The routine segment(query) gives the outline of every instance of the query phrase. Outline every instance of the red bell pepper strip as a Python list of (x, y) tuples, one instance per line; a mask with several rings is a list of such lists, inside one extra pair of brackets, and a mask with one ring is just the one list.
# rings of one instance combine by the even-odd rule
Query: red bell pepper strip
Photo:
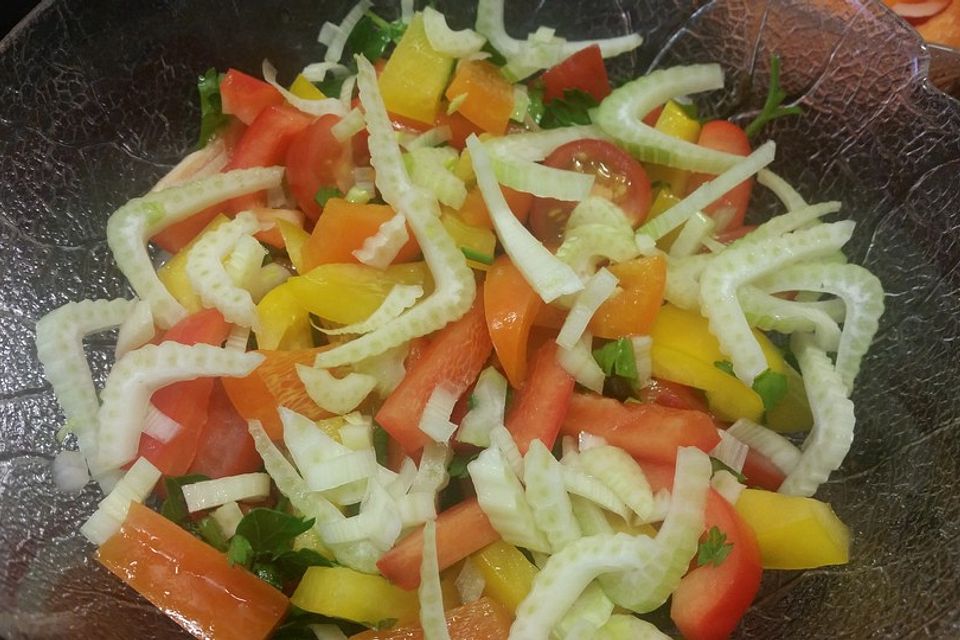
[(261, 112), (268, 107), (283, 104), (284, 98), (276, 88), (265, 82), (235, 69), (229, 69), (220, 83), (220, 90), (223, 113), (236, 116), (239, 120), (248, 125), (252, 123)]
[(768, 458), (750, 448), (747, 454), (742, 473), (746, 479), (748, 486), (761, 488), (776, 492), (785, 479), (785, 474)]
[[(439, 567), (441, 571), (453, 565), (475, 552), (500, 539), (500, 535), (495, 530), (480, 507), (476, 498), (470, 498), (439, 514), (436, 521), (437, 552)], [(382, 575), (401, 588), (411, 590), (419, 586), (423, 544), (423, 528), (421, 527), (402, 539), (376, 563)]]
[(708, 453), (720, 440), (711, 416), (699, 411), (677, 409), (656, 404), (634, 403), (622, 403), (616, 400), (593, 394), (574, 394), (562, 427), (562, 434), (577, 437), (581, 431), (605, 438), (609, 444), (622, 448), (636, 458), (670, 464), (675, 462), (677, 448), (685, 446), (694, 446)]
[(521, 453), (525, 454), (531, 442), (536, 439), (541, 440), (548, 449), (552, 448), (563, 424), (570, 404), (575, 382), (573, 378), (562, 368), (557, 359), (558, 346), (552, 340), (543, 344), (537, 352), (533, 368), (505, 417), (505, 425), (512, 435)]
[[(180, 431), (165, 444), (145, 434), (141, 435), (138, 457), (145, 457), (166, 475), (177, 476), (187, 472), (196, 454), (198, 441), (207, 419), (207, 409), (215, 378), (200, 378), (175, 383), (156, 391), (150, 401), (157, 409), (180, 425)], [(201, 311), (186, 318), (169, 329), (162, 337), (162, 341), (173, 341), (188, 345), (202, 344), (221, 345), (230, 332), (230, 326), (218, 310), (210, 309)]]
[(709, 411), (707, 403), (701, 392), (688, 386), (675, 382), (652, 378), (648, 384), (640, 391), (640, 400), (678, 409), (686, 409), (700, 411), (705, 413)]
[(592, 45), (573, 54), (564, 60), (544, 72), (541, 78), (544, 86), (544, 100), (548, 102), (559, 98), (563, 98), (564, 90), (577, 89), (590, 95), (598, 102), (602, 101), (612, 91), (599, 45)]
[[(739, 184), (705, 208), (705, 212), (718, 220), (717, 233), (730, 232), (742, 226), (745, 214), (748, 207), (754, 180), (751, 178)], [(743, 156), (749, 155), (751, 151), (749, 139), (741, 128), (725, 120), (716, 120), (705, 123), (701, 129), (697, 144), (715, 150)], [(691, 176), (687, 186), (688, 193), (716, 176), (698, 173)]]
[(435, 387), (442, 385), (459, 397), (477, 377), (490, 355), (492, 348), (485, 321), (481, 295), (478, 295), (472, 308), (461, 318), (437, 332), (419, 360), (407, 370), (405, 377), (387, 399), (374, 418), (403, 448), (409, 454), (414, 454), (430, 441), (428, 436), (419, 429), (419, 422), (425, 407)]
[(207, 419), (197, 443), (197, 451), (189, 471), (190, 474), (200, 474), (212, 478), (225, 477), (258, 471), (263, 467), (263, 461), (255, 447), (254, 442), (248, 430), (247, 421), (236, 411), (225, 391), (222, 382), (218, 379), (214, 384), (207, 411)]
[(351, 166), (350, 159), (350, 147), (336, 139), (330, 129), (341, 119), (332, 114), (318, 119), (295, 135), (290, 143), (286, 153), (285, 162), (287, 183), (300, 209), (312, 220), (316, 220), (323, 209), (315, 198), (321, 187), (331, 188), (345, 183), (350, 177)]
[(99, 562), (189, 632), (198, 637), (222, 640), (264, 640), (288, 610), (288, 599), (282, 593), (239, 566), (231, 566), (225, 556), (176, 524), (139, 503), (132, 503), (129, 512), (118, 533), (106, 540), (96, 554)]

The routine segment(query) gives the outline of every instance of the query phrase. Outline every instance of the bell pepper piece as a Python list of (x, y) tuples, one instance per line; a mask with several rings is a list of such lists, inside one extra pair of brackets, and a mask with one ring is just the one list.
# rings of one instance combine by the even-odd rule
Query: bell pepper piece
[(362, 573), (347, 567), (325, 567), (316, 566), (308, 568), (291, 598), (291, 603), (298, 608), (314, 613), (360, 623), (373, 624), (389, 619), (405, 623), (417, 620), (419, 606), (416, 592), (406, 591), (392, 584), (384, 577)]
[(763, 567), (770, 569), (809, 569), (823, 566), (844, 564), (849, 561), (850, 532), (827, 503), (811, 498), (791, 496), (758, 489), (745, 489), (736, 503), (736, 511), (755, 533), (760, 550)]
[(280, 592), (239, 566), (231, 566), (225, 556), (168, 519), (134, 501), (118, 533), (109, 538), (98, 550), (96, 556), (100, 563), (189, 632), (199, 637), (233, 640), (264, 640), (288, 610), (288, 599)]
[(648, 335), (661, 308), (666, 281), (666, 261), (663, 256), (655, 255), (608, 266), (608, 270), (617, 277), (621, 290), (601, 304), (590, 321), (589, 328), (594, 336), (611, 339), (632, 335)]
[(514, 97), (513, 86), (500, 72), (498, 67), (484, 60), (461, 60), (458, 64), (453, 78), (445, 93), (446, 98), (451, 101), (465, 95), (457, 109), (465, 118), (487, 132), (497, 135), (505, 134), (514, 106)]
[(483, 577), (485, 582), (484, 594), (492, 598), (513, 613), (528, 594), (538, 570), (515, 546), (499, 540), (475, 553), (469, 557)]
[[(762, 401), (757, 393), (733, 376), (718, 368), (715, 363), (728, 360), (720, 350), (719, 344), (709, 329), (708, 321), (695, 311), (689, 311), (667, 304), (662, 307), (650, 334), (653, 339), (653, 345), (651, 350), (654, 376), (683, 384), (706, 391), (710, 408), (721, 419), (729, 421), (745, 418), (759, 422), (764, 413)], [(760, 331), (754, 332), (764, 352), (770, 369), (781, 374), (786, 366), (778, 350)]]
[(573, 89), (582, 91), (590, 95), (598, 102), (602, 101), (612, 91), (599, 45), (596, 44), (576, 52), (556, 65), (545, 71), (541, 77), (544, 87), (544, 100), (548, 102), (559, 98), (563, 98), (565, 90)]
[(429, 346), (417, 363), (408, 369), (403, 379), (386, 400), (376, 415), (376, 420), (404, 449), (409, 454), (414, 454), (429, 442), (429, 437), (418, 428), (424, 408), (435, 388), (440, 384), (459, 397), (474, 382), (490, 355), (492, 347), (487, 331), (481, 297), (477, 297), (472, 307), (461, 319), (449, 324), (434, 335)]
[(325, 95), (318, 87), (308, 80), (302, 74), (298, 74), (290, 86), (289, 91), (298, 97), (309, 100), (320, 100), (325, 98)]
[[(654, 128), (665, 134), (687, 142), (696, 143), (699, 137), (701, 126), (698, 120), (692, 117), (678, 104), (671, 100), (666, 103), (658, 118)], [(651, 183), (661, 182), (668, 186), (673, 193), (681, 194), (686, 192), (686, 186), (691, 174), (687, 171), (675, 168), (652, 164), (644, 165)]]
[(487, 272), (493, 262), (497, 241), (496, 236), (492, 230), (479, 226), (470, 225), (463, 221), (458, 214), (446, 210), (441, 216), (441, 223), (458, 246), (468, 258), (467, 263), (471, 268)]
[(787, 392), (777, 405), (767, 412), (765, 418), (765, 425), (778, 432), (789, 432), (809, 431), (813, 425), (813, 417), (802, 377), (791, 366), (786, 365), (783, 372), (786, 376), (787, 382)]
[(720, 442), (714, 422), (709, 415), (698, 411), (678, 409), (655, 404), (633, 403), (622, 403), (614, 399), (592, 394), (574, 394), (569, 404), (569, 410), (563, 423), (562, 434), (577, 437), (582, 431), (604, 438), (609, 444), (622, 448), (636, 458), (670, 464), (675, 462), (677, 448), (685, 446), (693, 446), (708, 452)]
[(518, 393), (505, 418), (505, 425), (512, 435), (521, 453), (525, 454), (531, 442), (535, 439), (540, 439), (548, 449), (552, 449), (568, 411), (575, 383), (573, 379), (559, 363), (557, 359), (558, 346), (552, 340), (542, 345), (537, 352), (533, 369)]
[[(492, 526), (475, 498), (470, 498), (438, 514), (436, 522), (437, 552), (439, 567), (442, 571), (501, 538)], [(423, 537), (423, 527), (418, 528), (403, 538), (389, 551), (378, 560), (377, 566), (385, 578), (402, 589), (413, 590), (420, 584), (420, 564), (422, 559)]]
[(302, 228), (304, 223), (304, 214), (296, 209), (268, 208), (258, 208), (253, 211), (261, 225), (261, 230), (256, 233), (254, 237), (260, 242), (278, 249), (285, 249), (285, 238), (278, 225), (281, 220), (291, 226)]
[(295, 225), (285, 220), (277, 220), (277, 228), (283, 239), (283, 243), (289, 258), (295, 270), (299, 273), (306, 273), (307, 269), (304, 268), (303, 254), (303, 247), (311, 235), (301, 226)]
[[(662, 186), (657, 192), (648, 215), (648, 221), (652, 220), (661, 215), (678, 203), (681, 199), (674, 195), (667, 186)], [(675, 229), (667, 234), (657, 242), (657, 247), (664, 251), (669, 251), (673, 243), (679, 235), (681, 229)]]
[[(324, 207), (309, 238), (302, 250), (303, 266), (308, 271), (321, 264), (338, 263), (360, 263), (352, 252), (361, 249), (366, 239), (376, 234), (382, 224), (394, 217), (395, 213), (391, 206), (378, 204), (355, 204), (339, 198), (330, 198)], [(393, 261), (399, 263), (411, 261), (419, 255), (420, 251), (415, 239), (408, 228), (409, 239)]]
[[(468, 191), (467, 197), (458, 212), (463, 221), (471, 225), (493, 229), (493, 224), (484, 200), (478, 188), (474, 187)], [(533, 195), (515, 190), (508, 187), (501, 186), (501, 190), (510, 209), (521, 223), (525, 223), (533, 203)]]
[(186, 268), (188, 251), (195, 245), (198, 238), (207, 233), (214, 230), (230, 220), (224, 215), (218, 213), (203, 229), (198, 235), (162, 265), (157, 271), (158, 277), (173, 297), (190, 313), (196, 313), (203, 308), (200, 297), (194, 290), (187, 275)]
[(488, 331), (499, 360), (512, 387), (519, 389), (526, 379), (528, 342), (531, 327), (544, 303), (505, 254), (497, 258), (487, 275), (484, 285), (484, 307)]
[[(450, 640), (501, 640), (508, 637), (512, 618), (498, 603), (485, 596), (477, 600), (448, 611), (446, 615), (446, 622)], [(351, 636), (351, 640), (424, 640), (424, 633), (419, 626), (378, 630), (370, 630)]]
[(422, 15), (415, 14), (404, 34), (379, 77), (379, 85), (384, 102), (388, 111), (429, 125), (434, 122), (454, 61), (453, 57), (437, 52), (431, 47), (424, 28)]
[(266, 350), (286, 350), (312, 347), (312, 339), (308, 313), (304, 307), (301, 300), (296, 297), (289, 287), (279, 285), (265, 295), (257, 305), (257, 311), (260, 322), (260, 326), (256, 334), (258, 346)]
[(258, 351), (266, 358), (251, 374), (242, 378), (222, 378), (224, 388), (238, 413), (246, 420), (259, 420), (267, 434), (274, 440), (280, 440), (284, 430), (276, 409), (280, 406), (284, 406), (313, 420), (331, 417), (310, 398), (296, 371), (296, 364), (311, 365), (319, 353), (330, 347), (328, 346), (292, 351)]

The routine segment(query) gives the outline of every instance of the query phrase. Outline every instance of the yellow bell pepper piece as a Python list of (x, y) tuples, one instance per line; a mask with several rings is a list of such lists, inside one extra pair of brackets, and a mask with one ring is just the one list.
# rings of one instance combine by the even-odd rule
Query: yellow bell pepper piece
[[(653, 342), (652, 351), (653, 376), (705, 390), (711, 410), (722, 419), (732, 421), (743, 417), (759, 422), (764, 412), (762, 400), (758, 394), (735, 377), (719, 369), (714, 363), (729, 359), (720, 351), (719, 343), (709, 330), (708, 321), (695, 311), (689, 311), (667, 304), (662, 307), (651, 332)], [(787, 366), (776, 348), (760, 331), (753, 331), (766, 357), (769, 369), (782, 374)]]
[[(672, 193), (668, 187), (662, 187), (657, 192), (648, 214), (647, 221), (652, 220), (661, 215), (680, 202), (680, 199)], [(680, 229), (675, 229), (656, 242), (658, 248), (664, 251), (669, 251), (680, 232)]]
[(276, 223), (283, 239), (288, 256), (291, 262), (298, 273), (303, 273), (303, 247), (311, 235), (301, 227), (288, 221), (281, 219), (277, 219)]
[(401, 624), (417, 620), (419, 609), (417, 591), (404, 591), (381, 576), (362, 573), (346, 567), (309, 567), (291, 598), (291, 603), (295, 606), (314, 613), (361, 623), (375, 623), (387, 619), (395, 619)]
[(485, 583), (484, 594), (494, 599), (512, 612), (515, 612), (520, 603), (528, 594), (538, 570), (517, 548), (503, 541), (498, 541), (469, 556), (484, 577)]
[(401, 284), (422, 286), (427, 293), (432, 289), (432, 281), (426, 264), (422, 262), (392, 265), (383, 271), (360, 264), (337, 263), (320, 265), (304, 275), (291, 278), (275, 290), (283, 289), (291, 293), (305, 311), (339, 324), (351, 324), (365, 319), (381, 305), (393, 286)]
[(443, 93), (446, 87), (455, 59), (436, 51), (432, 48), (426, 35), (421, 14), (415, 14), (398, 45), (386, 64), (379, 78), (380, 90), (388, 111), (430, 125), (434, 123)]
[(173, 297), (190, 313), (196, 313), (203, 308), (199, 295), (193, 289), (186, 272), (187, 256), (189, 251), (203, 235), (217, 228), (230, 220), (224, 215), (220, 214), (215, 217), (198, 235), (160, 267), (157, 271), (158, 277)]
[(468, 149), (464, 149), (461, 153), (452, 171), (456, 177), (464, 181), (465, 185), (468, 190), (476, 184), (476, 177), (474, 171), (470, 154)]
[[(441, 217), (441, 222), (447, 231), (461, 250), (465, 249), (468, 256), (467, 262), (470, 267), (478, 270), (487, 271), (492, 263), (497, 242), (496, 236), (491, 229), (470, 225), (463, 221), (457, 214), (447, 210)], [(482, 256), (489, 257), (489, 263), (468, 258), (471, 253), (478, 257)]]
[(289, 88), (290, 92), (300, 98), (311, 100), (320, 100), (326, 97), (324, 93), (311, 82), (305, 78), (302, 74), (298, 74)]
[(850, 531), (834, 513), (829, 504), (810, 498), (790, 496), (763, 490), (746, 489), (742, 493), (735, 506), (738, 513), (755, 532), (760, 549), (763, 568), (771, 569), (807, 569), (830, 565), (846, 564), (849, 560)]
[[(699, 137), (701, 126), (698, 120), (689, 116), (680, 105), (671, 100), (666, 103), (655, 125), (655, 129), (665, 134), (687, 142), (696, 143)], [(651, 183), (660, 182), (666, 183), (674, 194), (684, 194), (690, 175), (688, 171), (660, 165), (648, 164), (646, 170)]]
[(766, 413), (764, 424), (775, 431), (786, 433), (811, 430), (813, 423), (813, 418), (802, 377), (788, 364), (783, 371), (787, 379), (787, 393), (775, 407)]
[(294, 293), (283, 284), (267, 293), (256, 307), (260, 321), (260, 330), (256, 333), (258, 348), (266, 350), (290, 350), (313, 347), (308, 313)]

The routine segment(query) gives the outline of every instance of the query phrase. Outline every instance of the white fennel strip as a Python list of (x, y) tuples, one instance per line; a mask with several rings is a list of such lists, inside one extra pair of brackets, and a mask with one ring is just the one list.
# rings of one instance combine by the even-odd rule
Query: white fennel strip
[(128, 202), (111, 215), (107, 224), (107, 239), (117, 265), (139, 297), (150, 304), (156, 321), (161, 328), (168, 328), (187, 315), (186, 311), (169, 292), (157, 276), (146, 248), (147, 240), (164, 229), (204, 209), (236, 197), (279, 186), (284, 174), (283, 167), (241, 169), (213, 176), (184, 185), (151, 193)]
[(807, 204), (803, 197), (785, 180), (781, 177), (768, 169), (762, 169), (757, 176), (757, 182), (771, 190), (789, 211), (805, 207)]
[(419, 422), (418, 428), (435, 442), (446, 443), (457, 429), (457, 425), (450, 421), (453, 410), (458, 399), (457, 395), (441, 383), (435, 387), (431, 393), (425, 406)]
[(436, 524), (435, 520), (428, 520), (424, 526), (423, 535), (423, 545), (418, 592), (420, 611), (419, 617), (425, 640), (450, 640), (444, 610), (437, 553)]
[(841, 208), (841, 203), (834, 201), (830, 201), (811, 205), (806, 205), (774, 217), (762, 224), (742, 238), (731, 244), (729, 248), (736, 248), (744, 244), (756, 242), (762, 242), (796, 230), (808, 228), (817, 224), (820, 218), (829, 214), (838, 212)]
[(362, 263), (383, 270), (389, 266), (409, 239), (404, 216), (398, 213), (389, 220), (381, 224), (376, 234), (366, 238), (361, 248), (353, 251), (352, 255)]
[(121, 357), (130, 351), (138, 348), (151, 341), (157, 333), (150, 305), (143, 301), (137, 300), (133, 308), (119, 326), (115, 354), (115, 358)]
[(767, 361), (745, 318), (737, 297), (739, 288), (745, 284), (776, 272), (794, 263), (818, 258), (838, 250), (848, 241), (853, 232), (854, 223), (850, 221), (819, 225), (807, 230), (800, 230), (759, 243), (748, 243), (729, 248), (714, 257), (711, 267), (701, 275), (701, 311), (709, 320), (710, 331), (717, 337), (721, 349), (731, 360), (737, 377), (750, 386), (756, 377), (767, 369)]
[(781, 493), (800, 496), (812, 496), (820, 485), (828, 479), (830, 474), (840, 467), (853, 441), (855, 422), (854, 406), (847, 396), (847, 388), (838, 370), (834, 368), (827, 354), (815, 346), (811, 338), (804, 334), (795, 334), (791, 340), (791, 347), (800, 365), (814, 419), (814, 426), (804, 442), (799, 460), (779, 489)]
[(423, 296), (423, 288), (418, 285), (406, 285), (398, 284), (393, 286), (381, 305), (367, 318), (359, 322), (334, 329), (319, 329), (324, 333), (328, 335), (361, 334), (368, 333), (384, 326), (398, 317), (407, 309), (413, 306), (419, 298)]
[(259, 321), (256, 306), (249, 292), (237, 285), (224, 266), (223, 261), (235, 249), (242, 238), (251, 238), (259, 229), (259, 224), (252, 212), (242, 212), (232, 220), (200, 236), (188, 253), (186, 271), (191, 285), (200, 297), (206, 307), (219, 309), (227, 321), (258, 331)]
[(480, 51), (486, 42), (485, 38), (471, 29), (453, 30), (449, 27), (443, 14), (432, 7), (424, 7), (423, 15), (424, 29), (431, 47), (438, 52), (457, 58), (463, 58)]
[(884, 291), (878, 278), (865, 268), (855, 264), (797, 264), (771, 274), (758, 283), (763, 289), (774, 292), (791, 291), (808, 291), (832, 294), (843, 300), (846, 310), (836, 358), (836, 368), (849, 394), (852, 390), (863, 357), (867, 352), (879, 325), (879, 319), (884, 309)]
[(727, 429), (727, 433), (768, 459), (785, 475), (789, 474), (796, 468), (801, 456), (801, 451), (791, 442), (786, 438), (768, 428), (745, 419), (740, 419)]
[(642, 118), (656, 107), (675, 97), (723, 88), (724, 75), (718, 64), (686, 65), (655, 71), (623, 85), (606, 97), (597, 109), (594, 121), (607, 134), (615, 139), (639, 160), (688, 170), (719, 174), (744, 160), (741, 156), (717, 151), (672, 137), (643, 123)]
[(252, 293), (264, 261), (268, 254), (266, 250), (251, 233), (264, 228), (257, 220), (257, 227), (249, 234), (242, 234), (222, 262), (223, 267), (233, 284), (237, 287)]
[(558, 147), (571, 142), (586, 139), (610, 141), (612, 139), (595, 125), (576, 125), (572, 126), (532, 132), (522, 132), (492, 139), (484, 142), (484, 147), (492, 158), (503, 160), (510, 159), (535, 162), (543, 160)]
[(492, 167), (499, 183), (514, 189), (542, 197), (578, 202), (588, 197), (595, 181), (595, 176), (570, 170), (558, 169), (530, 161), (507, 159), (501, 159), (496, 156), (490, 156)]
[[(584, 471), (579, 465), (579, 453), (564, 457), (562, 473), (563, 482), (567, 492), (588, 501), (625, 519), (629, 518), (629, 510), (625, 503), (605, 484), (597, 478)], [(585, 534), (589, 535), (600, 531), (584, 531)]]
[(244, 353), (203, 344), (189, 346), (174, 342), (165, 342), (159, 345), (147, 345), (126, 355), (116, 362), (107, 379), (98, 416), (99, 426), (98, 459), (104, 469), (118, 468), (133, 459), (137, 453), (142, 427), (153, 392), (174, 382), (206, 377), (243, 377), (253, 371), (265, 357), (255, 352)]
[(664, 296), (665, 300), (678, 307), (688, 310), (699, 309), (700, 279), (704, 271), (709, 269), (715, 256), (708, 254), (700, 254), (677, 259), (667, 257), (668, 266)]
[(220, 134), (209, 140), (206, 146), (191, 153), (185, 157), (155, 184), (149, 191), (153, 192), (158, 191), (211, 176), (220, 172), (228, 163), (230, 155), (225, 140)]
[(815, 333), (818, 345), (826, 351), (834, 352), (838, 349), (841, 338), (841, 327), (819, 303), (789, 300), (767, 293), (752, 285), (746, 285), (739, 290), (738, 299), (747, 321), (751, 326), (766, 331), (775, 331), (786, 334), (797, 332), (810, 332)]
[(303, 383), (309, 397), (324, 410), (337, 415), (343, 415), (357, 408), (376, 387), (376, 379), (372, 376), (359, 373), (350, 373), (340, 378), (334, 377), (328, 370), (310, 367), (298, 364), (296, 368), (298, 377)]
[(597, 393), (602, 393), (605, 378), (605, 374), (592, 354), (592, 346), (593, 338), (589, 331), (585, 331), (571, 349), (561, 348), (557, 354), (557, 360), (561, 367), (574, 378), (576, 382)]
[(616, 614), (611, 616), (608, 622), (601, 627), (593, 637), (593, 640), (670, 640), (671, 637), (663, 633), (653, 624), (630, 615)]
[(36, 346), (38, 358), (44, 369), (44, 375), (51, 385), (65, 416), (68, 429), (76, 434), (81, 452), (85, 457), (91, 472), (95, 475), (101, 470), (97, 462), (99, 401), (88, 362), (83, 347), (83, 338), (87, 335), (107, 330), (124, 322), (133, 311), (138, 301), (121, 299), (105, 300), (100, 299), (68, 303), (48, 313), (38, 320), (36, 327)]
[(324, 58), (325, 62), (332, 63), (338, 63), (341, 59), (350, 34), (362, 18), (366, 11), (373, 6), (372, 0), (359, 0), (351, 9), (339, 24), (328, 22), (324, 23), (318, 36), (318, 42), (325, 45), (327, 49)]
[[(411, 148), (406, 157), (406, 165), (412, 182), (428, 191), (442, 204), (457, 210), (462, 206), (467, 196), (467, 190), (464, 181), (453, 173), (451, 167), (456, 163), (458, 156), (451, 147), (436, 148), (424, 146)], [(423, 139), (421, 135), (412, 141), (411, 145), (420, 144)]]
[(461, 421), (460, 429), (457, 435), (459, 441), (485, 448), (490, 445), (490, 433), (492, 429), (503, 424), (504, 420), (507, 390), (508, 386), (507, 379), (492, 366), (481, 371), (472, 394), (472, 406)]
[(276, 79), (277, 73), (276, 69), (269, 60), (264, 59), (262, 63), (262, 74), (265, 81), (276, 89), (292, 107), (309, 115), (316, 117), (333, 114), (341, 117), (346, 115), (348, 111), (347, 107), (337, 98), (308, 99), (299, 97), (281, 85)]
[(122, 475), (104, 499), (99, 502), (97, 509), (80, 528), (81, 534), (95, 545), (100, 546), (109, 538), (118, 532), (127, 515), (132, 502), (142, 503), (152, 491), (162, 474), (156, 467), (145, 458), (137, 459), (127, 472)]
[(591, 276), (577, 297), (562, 326), (555, 341), (561, 347), (565, 349), (571, 349), (586, 331), (587, 326), (599, 307), (616, 292), (618, 279), (607, 268), (602, 268)]
[(249, 473), (197, 482), (182, 487), (183, 497), (190, 513), (221, 506), (230, 502), (248, 500), (261, 500), (269, 496), (271, 483), (269, 474), (264, 473)]
[(284, 407), (280, 407), (278, 411), (283, 427), (283, 436), (284, 442), (296, 465), (310, 489), (314, 491), (329, 491), (373, 476), (377, 469), (375, 454), (372, 449), (353, 451), (336, 441), (316, 423), (308, 418)]
[(524, 481), (526, 485), (526, 499), (532, 510), (534, 521), (539, 529), (543, 531), (554, 553), (558, 552), (570, 543), (580, 538), (582, 534), (573, 513), (572, 506), (563, 481), (563, 469), (561, 463), (554, 458), (552, 454), (540, 440), (533, 440), (524, 458)]
[(621, 449), (608, 445), (583, 450), (579, 455), (579, 464), (587, 473), (595, 477), (612, 490), (614, 494), (628, 506), (641, 521), (646, 521), (651, 514), (653, 507), (653, 493), (641, 468), (631, 456)]
[(236, 501), (231, 501), (224, 504), (212, 512), (211, 516), (217, 523), (227, 541), (235, 535), (237, 527), (245, 515)]
[(610, 619), (615, 607), (614, 603), (608, 598), (597, 582), (593, 581), (589, 584), (554, 628), (554, 636), (570, 640), (581, 638), (585, 640), (593, 640), (598, 630)]
[(315, 364), (324, 368), (339, 366), (374, 356), (405, 343), (413, 338), (428, 334), (461, 317), (470, 308), (476, 293), (476, 282), (464, 256), (439, 221), (439, 206), (436, 200), (412, 184), (406, 172), (398, 145), (377, 84), (376, 72), (368, 61), (361, 57), (357, 59), (360, 97), (367, 116), (371, 162), (376, 170), (377, 186), (385, 201), (404, 215), (422, 251), (435, 283), (435, 292), (387, 325), (319, 355)]

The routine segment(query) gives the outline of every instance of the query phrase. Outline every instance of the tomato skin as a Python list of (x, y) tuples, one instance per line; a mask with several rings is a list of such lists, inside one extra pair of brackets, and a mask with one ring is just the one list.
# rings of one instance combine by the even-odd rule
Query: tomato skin
[(252, 123), (262, 111), (268, 107), (282, 104), (285, 100), (278, 90), (269, 84), (242, 72), (231, 68), (227, 72), (220, 84), (220, 89), (223, 113), (236, 116), (239, 120), (248, 125)]
[(475, 380), (492, 352), (492, 345), (487, 331), (482, 303), (482, 295), (478, 295), (472, 308), (462, 317), (434, 334), (429, 345), (414, 365), (408, 369), (404, 378), (384, 403), (374, 418), (403, 448), (409, 455), (421, 449), (430, 440), (419, 428), (419, 420), (433, 390), (441, 384), (459, 397)]
[[(720, 234), (733, 231), (741, 227), (748, 207), (753, 186), (753, 177), (739, 184), (705, 208), (705, 212), (721, 221), (726, 220), (725, 224), (715, 231)], [(716, 120), (705, 123), (701, 129), (697, 144), (715, 150), (743, 156), (749, 155), (752, 149), (748, 138), (741, 128), (727, 120)], [(688, 194), (716, 176), (698, 173), (691, 176), (687, 186)]]
[(670, 464), (675, 462), (677, 448), (684, 446), (693, 446), (709, 452), (720, 440), (714, 423), (710, 415), (697, 411), (676, 409), (656, 404), (625, 403), (593, 394), (574, 394), (562, 429), (562, 434), (576, 437), (583, 431), (605, 438), (609, 444), (622, 448), (636, 458)]
[(544, 87), (544, 98), (547, 102), (563, 97), (564, 90), (575, 89), (582, 91), (590, 95), (598, 102), (603, 100), (612, 91), (599, 45), (595, 44), (574, 53), (564, 60), (544, 72), (541, 77)]
[(345, 183), (350, 171), (351, 147), (340, 142), (332, 134), (331, 127), (339, 121), (338, 116), (328, 115), (320, 118), (297, 133), (293, 138), (286, 152), (285, 159), (287, 182), (301, 210), (312, 220), (317, 220), (323, 208), (316, 202), (315, 197), (320, 187), (335, 187)]
[[(590, 139), (583, 139), (561, 145), (546, 158), (543, 164), (550, 167), (598, 175), (593, 191), (608, 197), (624, 211), (633, 226), (639, 225), (646, 219), (651, 203), (651, 185), (644, 168), (628, 154), (609, 142)], [(529, 226), (536, 237), (549, 246), (560, 246), (564, 226), (576, 203), (559, 201), (549, 198), (535, 198), (529, 217)]]
[(776, 492), (785, 479), (785, 475), (770, 459), (751, 448), (748, 452), (742, 471), (747, 481), (748, 486), (761, 488)]
[(679, 409), (695, 410), (705, 413), (709, 412), (706, 401), (701, 392), (691, 387), (679, 383), (653, 378), (641, 391), (641, 399), (645, 402), (650, 402), (664, 406)]
[(531, 442), (536, 439), (541, 440), (548, 449), (552, 449), (566, 417), (575, 385), (574, 379), (563, 369), (557, 360), (558, 347), (554, 341), (550, 340), (538, 348), (533, 366), (523, 386), (519, 391), (505, 418), (505, 425), (512, 435), (521, 453), (525, 454)]
[(258, 471), (263, 465), (262, 459), (254, 446), (254, 441), (248, 430), (247, 421), (237, 413), (225, 391), (221, 380), (214, 383), (207, 410), (207, 418), (197, 443), (197, 451), (189, 470), (189, 474), (201, 474), (211, 478), (219, 478)]

